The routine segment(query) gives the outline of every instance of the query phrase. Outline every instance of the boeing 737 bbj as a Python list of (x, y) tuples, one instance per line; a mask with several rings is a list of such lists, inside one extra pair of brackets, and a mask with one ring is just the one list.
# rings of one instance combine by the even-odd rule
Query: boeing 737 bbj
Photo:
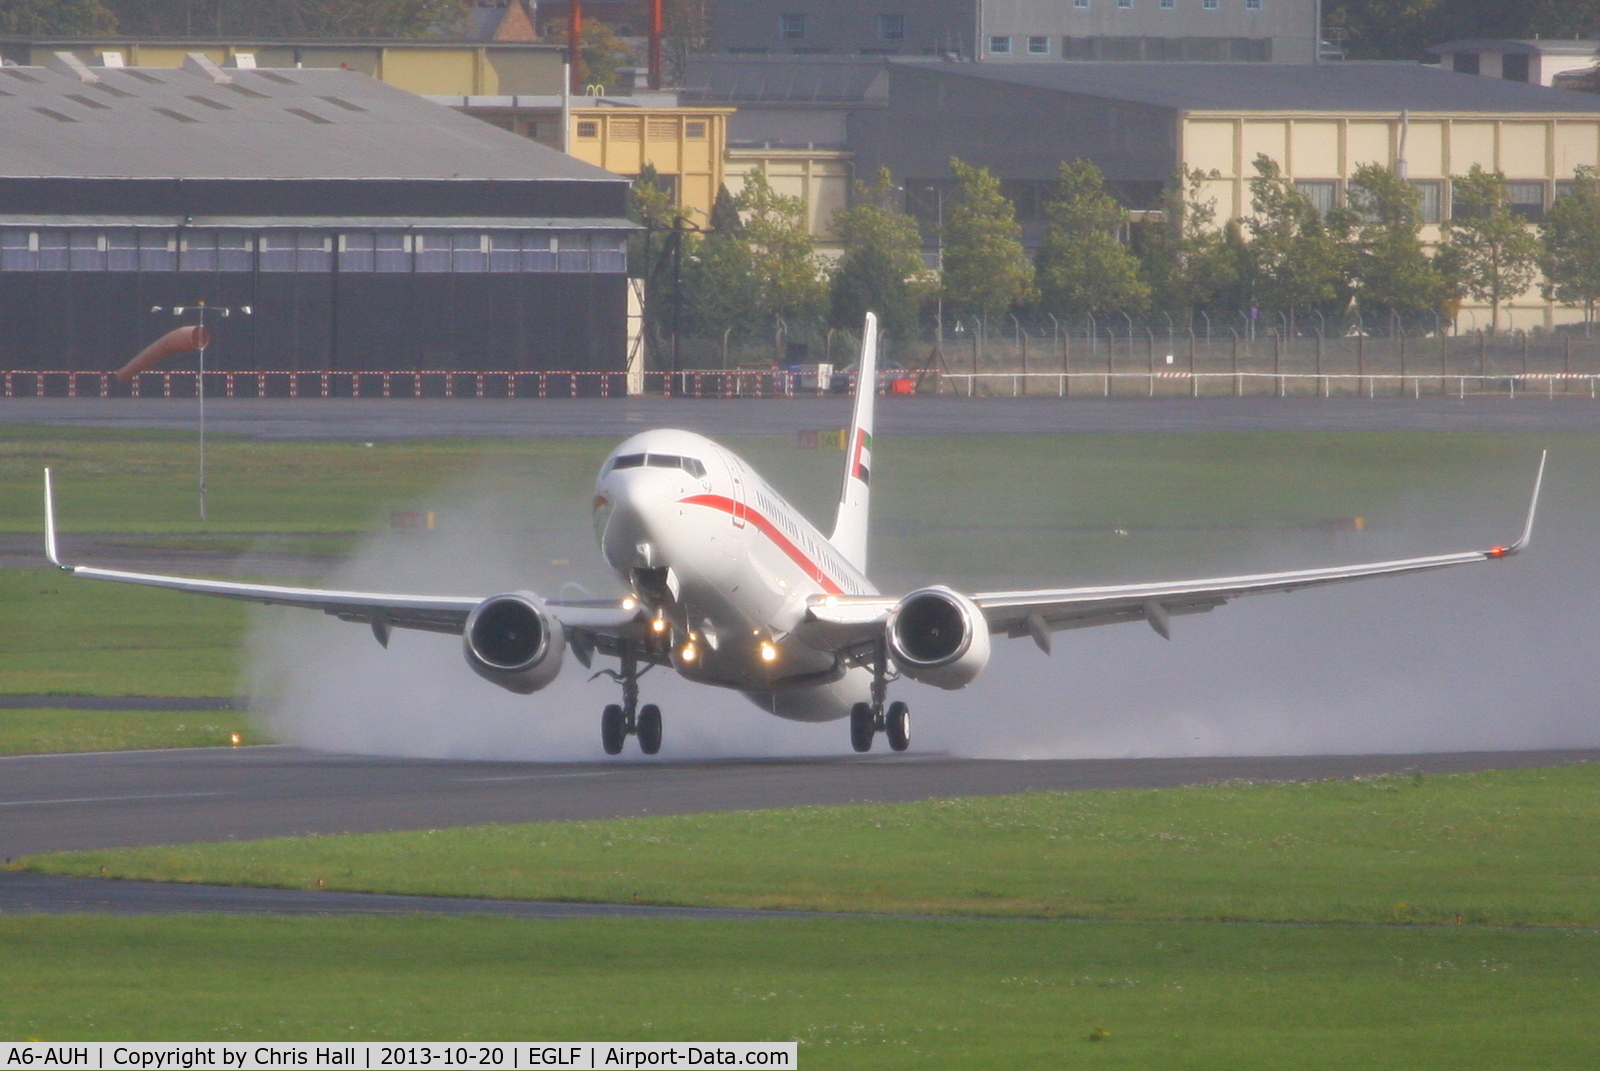
[(678, 430), (650, 430), (623, 441), (602, 464), (592, 511), (600, 552), (627, 592), (614, 600), (548, 600), (530, 591), (452, 596), (325, 590), (139, 573), (60, 563), (48, 469), (45, 474), (47, 555), (74, 576), (313, 609), (367, 625), (385, 648), (395, 627), (461, 635), (467, 664), (484, 679), (516, 693), (535, 693), (557, 677), (567, 651), (588, 670), (597, 654), (617, 661), (602, 672), (620, 685), (622, 703), (605, 706), (600, 723), (604, 751), (615, 756), (633, 734), (644, 754), (657, 754), (664, 735), (657, 705), (639, 705), (639, 676), (651, 666), (668, 666), (691, 681), (737, 690), (779, 718), (820, 722), (848, 717), (852, 747), (865, 753), (881, 731), (894, 751), (905, 751), (911, 738), (908, 704), (888, 701), (889, 685), (901, 678), (945, 689), (961, 689), (979, 675), (990, 658), (991, 636), (1029, 637), (1048, 655), (1054, 631), (1142, 619), (1166, 639), (1171, 617), (1208, 611), (1236, 597), (1504, 559), (1528, 546), (1544, 465), (1542, 456), (1523, 533), (1510, 546), (1347, 566), (1182, 581), (970, 594), (937, 584), (901, 595), (881, 595), (866, 576), (877, 344), (876, 320), (869, 313), (864, 328), (841, 495), (831, 535), (824, 536), (735, 453), (700, 435)]

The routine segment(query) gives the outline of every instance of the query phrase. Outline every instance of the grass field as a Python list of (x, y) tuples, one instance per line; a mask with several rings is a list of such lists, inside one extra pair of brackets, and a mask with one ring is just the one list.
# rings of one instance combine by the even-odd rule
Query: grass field
[(1504, 925), (1600, 925), (1600, 765), (1342, 781), (1059, 793), (579, 822), (253, 841), (32, 856), (17, 865), (49, 872), (162, 880), (484, 897), (879, 912), (1124, 919), (1469, 923)]
[(228, 746), (234, 743), (253, 744), (265, 742), (251, 726), (246, 713), (230, 711), (107, 711), (51, 708), (25, 709), (0, 709), (0, 755), (216, 746)]
[(1600, 940), (1593, 931), (1375, 927), (1282, 927), (1231, 924), (793, 920), (715, 923), (620, 920), (531, 923), (487, 918), (317, 919), (98, 919), (0, 918), (0, 1037), (58, 1039), (424, 1039), (798, 1040), (803, 1068), (945, 1068), (1423, 1069), (1592, 1068), (1596, 1054), (1592, 1015), (1600, 992)]

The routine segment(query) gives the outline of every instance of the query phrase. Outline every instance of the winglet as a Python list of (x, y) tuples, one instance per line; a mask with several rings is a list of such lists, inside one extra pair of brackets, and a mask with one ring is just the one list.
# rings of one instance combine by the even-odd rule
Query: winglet
[(1541, 452), (1541, 457), (1523, 530), (1516, 542), (1506, 547), (1496, 547), (1488, 553), (1492, 557), (1505, 557), (1513, 555), (1526, 548), (1530, 542), (1548, 453), (1546, 450)]
[(46, 554), (49, 561), (59, 568), (67, 569), (59, 559), (56, 535), (56, 527), (51, 476), (51, 470), (47, 467), (44, 472), (45, 506), (45, 532)]

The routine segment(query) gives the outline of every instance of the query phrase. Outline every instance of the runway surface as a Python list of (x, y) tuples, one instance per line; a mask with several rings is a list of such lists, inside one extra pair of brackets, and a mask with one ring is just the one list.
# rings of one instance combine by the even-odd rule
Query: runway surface
[(44, 851), (243, 839), (302, 834), (441, 828), (483, 823), (563, 820), (1016, 793), (1029, 791), (1168, 786), (1231, 780), (1287, 780), (1358, 776), (1418, 769), (1437, 773), (1600, 761), (1600, 750), (1396, 755), (1021, 761), (965, 760), (935, 754), (681, 763), (650, 761), (556, 764), (421, 760), (319, 754), (285, 746), (0, 757), (0, 854), (7, 858)]
[[(1318, 399), (1302, 398), (1103, 399), (1097, 398), (884, 398), (877, 415), (879, 435), (1028, 434), (1087, 432), (1309, 431), (1418, 430), (1584, 431), (1600, 430), (1600, 403), (1586, 398), (1529, 398)], [(622, 436), (653, 427), (676, 427), (716, 436), (778, 435), (843, 426), (848, 420), (850, 400), (843, 395), (823, 398), (708, 400), (670, 398), (422, 400), (344, 399), (207, 399), (207, 431), (268, 439), (366, 440), (437, 437)], [(0, 399), (0, 423), (28, 423), (134, 430), (193, 430), (197, 415), (193, 399)]]

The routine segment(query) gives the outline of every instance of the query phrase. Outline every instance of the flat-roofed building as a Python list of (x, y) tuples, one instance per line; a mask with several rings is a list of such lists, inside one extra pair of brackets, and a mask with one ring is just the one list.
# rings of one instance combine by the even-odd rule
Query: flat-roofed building
[(1555, 86), (1559, 75), (1593, 69), (1600, 42), (1592, 39), (1483, 40), (1479, 39), (1461, 39), (1430, 47), (1427, 52), (1439, 57), (1441, 66), (1455, 72), (1547, 86)]
[(712, 49), (717, 52), (872, 54), (953, 54), (989, 62), (1045, 62), (1056, 60), (1312, 63), (1318, 58), (1319, 0), (869, 0), (715, 0), (712, 12)]
[(0, 365), (12, 368), (114, 368), (170, 325), (152, 320), (152, 305), (251, 305), (256, 315), (227, 323), (214, 356), (219, 369), (367, 369), (456, 368), (621, 370), (626, 356), (628, 180), (351, 71), (222, 68), (197, 54), (179, 68), (89, 67), (67, 52), (44, 66), (0, 66)]

